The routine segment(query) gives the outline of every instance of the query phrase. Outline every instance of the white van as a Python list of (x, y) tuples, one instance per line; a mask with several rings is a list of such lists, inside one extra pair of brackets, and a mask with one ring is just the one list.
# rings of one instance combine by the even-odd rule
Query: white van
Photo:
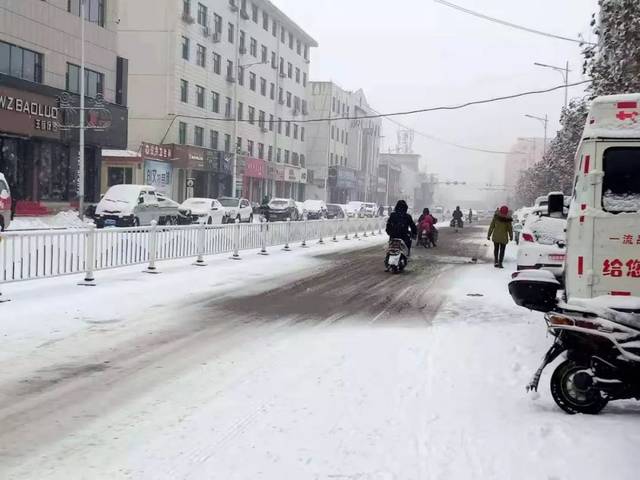
[(0, 231), (7, 230), (11, 221), (11, 210), (12, 202), (10, 190), (6, 179), (2, 173), (0, 173)]
[(640, 110), (640, 94), (628, 94), (595, 98), (588, 117), (583, 137), (577, 152), (574, 191), (569, 211), (567, 229), (567, 252), (565, 274), (567, 299), (598, 298), (603, 306), (634, 310), (640, 309)]

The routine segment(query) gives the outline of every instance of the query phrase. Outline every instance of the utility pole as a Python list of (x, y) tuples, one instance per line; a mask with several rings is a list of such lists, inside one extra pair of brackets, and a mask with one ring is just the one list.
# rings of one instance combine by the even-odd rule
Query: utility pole
[(79, 214), (80, 218), (84, 219), (85, 187), (85, 0), (80, 0), (81, 37), (81, 54), (80, 79), (80, 117), (79, 140), (79, 154), (78, 179)]
[(544, 136), (543, 155), (546, 155), (547, 146), (547, 142), (548, 120), (548, 115), (544, 114), (546, 115), (543, 117), (534, 116), (534, 115), (525, 114), (525, 117), (537, 120), (543, 123), (544, 127)]
[(232, 198), (236, 198), (237, 194), (237, 187), (238, 151), (242, 147), (237, 143), (238, 133), (238, 125), (239, 121), (238, 114), (238, 77), (240, 73), (239, 60), (239, 43), (240, 21), (240, 4), (236, 8), (236, 22), (234, 36), (234, 51), (235, 57), (234, 68), (231, 73), (235, 75), (233, 89), (232, 107), (234, 112), (233, 134), (232, 143), (233, 152), (232, 161), (233, 177), (232, 184)]
[(570, 73), (569, 66), (569, 61), (567, 61), (565, 67), (559, 67), (551, 65), (535, 62), (534, 65), (539, 67), (548, 68), (558, 72), (562, 75), (565, 85), (564, 106), (566, 110), (568, 103), (569, 74)]
[(333, 105), (333, 84), (330, 84), (330, 89), (329, 96), (330, 100), (329, 109), (327, 139), (327, 167), (325, 179), (325, 203), (329, 203), (329, 196), (328, 183), (330, 168), (331, 148), (332, 144), (331, 139), (331, 129), (333, 125), (332, 121)]

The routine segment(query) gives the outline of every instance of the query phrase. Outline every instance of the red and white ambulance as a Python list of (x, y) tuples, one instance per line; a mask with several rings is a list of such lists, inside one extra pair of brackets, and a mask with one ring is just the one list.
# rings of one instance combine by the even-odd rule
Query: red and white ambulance
[(603, 306), (625, 310), (640, 310), (640, 94), (631, 94), (600, 97), (594, 100), (577, 154), (573, 197), (568, 215), (565, 281), (567, 301), (594, 299)]

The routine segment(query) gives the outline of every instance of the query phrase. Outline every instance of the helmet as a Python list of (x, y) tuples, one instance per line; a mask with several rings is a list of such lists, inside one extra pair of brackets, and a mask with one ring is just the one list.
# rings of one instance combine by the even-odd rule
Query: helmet
[(500, 215), (505, 216), (507, 216), (509, 212), (509, 210), (508, 206), (504, 205), (500, 207), (499, 210)]

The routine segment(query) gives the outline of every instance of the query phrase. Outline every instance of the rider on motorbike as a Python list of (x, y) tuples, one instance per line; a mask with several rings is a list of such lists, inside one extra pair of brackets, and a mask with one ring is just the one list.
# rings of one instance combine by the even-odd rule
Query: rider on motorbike
[(461, 229), (463, 225), (463, 212), (461, 211), (459, 206), (457, 206), (452, 215), (452, 226), (456, 226), (456, 223)]
[(437, 223), (437, 219), (431, 215), (429, 209), (425, 208), (422, 215), (420, 216), (418, 224), (419, 226), (419, 234), (421, 235), (424, 230), (429, 237), (433, 246), (436, 246), (436, 231), (435, 224)]
[(411, 239), (417, 235), (417, 228), (411, 216), (407, 213), (408, 209), (407, 203), (403, 200), (399, 200), (396, 205), (394, 210), (389, 217), (386, 227), (386, 232), (391, 239), (396, 238), (403, 240), (406, 245), (410, 254), (411, 246)]

